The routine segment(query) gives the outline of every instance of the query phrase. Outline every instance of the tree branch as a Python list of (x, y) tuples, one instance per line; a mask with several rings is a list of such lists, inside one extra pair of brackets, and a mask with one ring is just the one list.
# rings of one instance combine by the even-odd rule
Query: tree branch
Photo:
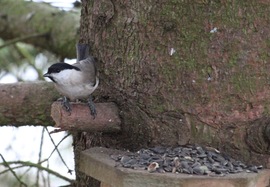
[(18, 181), (19, 182), (21, 186), (28, 186), (22, 181), (21, 180), (13, 170), (10, 166), (11, 165), (7, 162), (6, 161), (2, 155), (1, 153), (0, 155), (1, 159), (2, 157), (3, 163), (0, 163), (0, 165), (2, 165), (8, 168), (9, 170)]
[(54, 88), (53, 84), (42, 81), (37, 82), (24, 82), (9, 84), (0, 84), (0, 126), (8, 125), (17, 126), (31, 125), (52, 126), (58, 127), (61, 130), (76, 130), (92, 132), (100, 131), (101, 132), (116, 132), (120, 131), (121, 120), (119, 116), (118, 107), (113, 103), (95, 103), (98, 114), (94, 121), (86, 104), (82, 103), (72, 103), (72, 112), (70, 114), (64, 110), (60, 102), (54, 102), (61, 96)]
[[(6, 162), (0, 163), (0, 165), (6, 166), (7, 168), (7, 165), (10, 169), (10, 165), (15, 164), (17, 165), (18, 164), (23, 166), (34, 167), (40, 170), (46, 171), (47, 172), (51, 174), (56, 176), (57, 177), (62, 179), (71, 183), (73, 182), (73, 180), (66, 177), (48, 168), (42, 166), (42, 165), (30, 162), (22, 161), (9, 161), (11, 162)], [(25, 184), (22, 181), (20, 182), (23, 184)], [(3, 160), (3, 158), (0, 153), (0, 155), (2, 158)], [(16, 178), (18, 179), (17, 176)]]
[[(6, 40), (17, 38), (23, 38), (24, 41), (52, 52), (60, 56), (70, 58), (75, 58), (76, 54), (75, 45), (78, 34), (79, 25), (80, 21), (80, 17), (79, 12), (72, 11), (67, 12), (51, 6), (45, 3), (38, 3), (29, 1), (5, 0), (1, 0), (0, 3), (1, 10), (0, 17), (0, 37)], [(34, 32), (36, 36), (37, 35), (48, 33), (43, 37), (31, 37), (27, 38), (26, 36), (31, 36)]]
[(60, 97), (59, 93), (55, 90), (53, 84), (43, 81), (44, 82), (31, 82), (7, 84), (0, 84), (0, 126), (9, 125), (17, 126), (30, 125), (35, 125), (50, 126), (55, 125), (50, 115), (51, 104)]
[(18, 42), (22, 42), (26, 40), (31, 38), (42, 37), (46, 36), (48, 34), (44, 34), (40, 33), (42, 34), (33, 34), (26, 36), (24, 36), (13, 39), (10, 40), (5, 42), (6, 43), (2, 45), (1, 44), (0, 49), (16, 43)]

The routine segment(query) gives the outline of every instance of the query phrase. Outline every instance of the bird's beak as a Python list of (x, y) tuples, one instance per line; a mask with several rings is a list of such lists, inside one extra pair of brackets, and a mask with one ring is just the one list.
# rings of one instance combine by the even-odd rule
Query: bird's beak
[(45, 77), (47, 77), (48, 78), (54, 82), (56, 83), (56, 82), (52, 76), (50, 75), (52, 74), (46, 73), (42, 76)]

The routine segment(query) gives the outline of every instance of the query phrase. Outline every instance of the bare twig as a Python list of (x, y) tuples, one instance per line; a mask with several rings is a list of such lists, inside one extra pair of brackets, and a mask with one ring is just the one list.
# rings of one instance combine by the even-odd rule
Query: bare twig
[[(45, 128), (43, 128), (42, 131), (40, 144), (39, 148), (38, 163), (40, 163), (41, 162), (42, 152), (43, 143), (45, 131)], [(40, 170), (38, 170), (36, 176), (36, 184), (38, 187), (39, 180)]]
[(71, 135), (69, 134), (68, 134), (62, 138), (60, 142), (56, 145), (54, 149), (51, 153), (47, 159), (49, 159), (52, 155), (54, 152), (63, 141), (64, 140)]
[(2, 157), (3, 163), (0, 163), (2, 165), (8, 168), (9, 170), (18, 181), (20, 184), (21, 185), (27, 187), (27, 185), (22, 181), (21, 180), (13, 170), (10, 166), (9, 162), (6, 162), (6, 161), (2, 155), (1, 153), (0, 155), (1, 159)]
[[(19, 165), (21, 166), (9, 167), (13, 170), (18, 169), (23, 167), (25, 166)], [(0, 175), (1, 175), (5, 173), (10, 171), (10, 169), (7, 169), (2, 171), (1, 170)]]
[[(42, 166), (42, 165), (34, 163), (27, 161), (11, 161), (7, 162), (5, 161), (1, 163), (0, 164), (1, 165), (5, 166), (11, 169), (10, 171), (14, 173), (15, 174), (14, 176), (19, 180), (21, 184), (24, 184), (24, 186), (28, 186), (21, 181), (19, 179), (15, 172), (14, 172), (10, 166), (10, 165), (15, 164), (19, 164), (25, 167), (25, 166), (37, 168), (37, 169), (45, 171), (55, 176), (71, 183), (73, 182), (73, 180), (66, 177), (48, 168)], [(0, 155), (4, 161), (4, 159), (3, 156), (0, 153)]]
[(55, 149), (57, 152), (62, 162), (66, 167), (68, 169), (68, 173), (72, 174), (72, 170), (70, 169), (69, 168), (63, 158), (61, 154), (57, 148), (57, 146), (52, 138), (50, 133), (47, 128), (46, 126), (45, 128), (49, 136), (51, 141), (55, 147), (57, 149)]
[(38, 74), (38, 79), (40, 80), (44, 80), (43, 73), (42, 69), (37, 68), (35, 64), (35, 60), (33, 59), (33, 55), (32, 55), (26, 50), (18, 45), (14, 45), (14, 46), (17, 51), (22, 57), (23, 58), (27, 59), (28, 62), (31, 67), (35, 69)]
[[(50, 175), (51, 174), (47, 173), (47, 180), (45, 180), (45, 176), (43, 179), (44, 181), (44, 185), (46, 182), (47, 181), (48, 184), (46, 185), (49, 187), (51, 186)], [(47, 162), (47, 168), (49, 168), (49, 162)]]
[(41, 33), (37, 34), (33, 34), (21, 37), (16, 38), (8, 41), (6, 42), (4, 43), (6, 44), (1, 45), (0, 48), (1, 49), (10, 45), (12, 45), (18, 42), (20, 42), (31, 38), (38, 37), (43, 37), (48, 35), (48, 33)]

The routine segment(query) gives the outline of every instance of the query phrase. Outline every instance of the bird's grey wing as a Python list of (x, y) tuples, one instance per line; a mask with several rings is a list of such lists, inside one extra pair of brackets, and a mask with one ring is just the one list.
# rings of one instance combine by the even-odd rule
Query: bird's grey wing
[(89, 83), (91, 82), (94, 86), (96, 83), (96, 79), (97, 73), (96, 62), (93, 57), (89, 57), (85, 59), (78, 62), (72, 65), (77, 67), (82, 71), (80, 72), (84, 73), (84, 77), (82, 81), (85, 83)]

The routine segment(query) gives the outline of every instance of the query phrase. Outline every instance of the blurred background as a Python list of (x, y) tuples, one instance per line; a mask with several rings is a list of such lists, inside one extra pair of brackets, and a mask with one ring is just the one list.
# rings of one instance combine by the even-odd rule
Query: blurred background
[[(4, 127), (0, 127), (0, 182), (1, 187), (21, 186), (18, 180), (21, 180), (29, 186), (61, 186), (70, 184), (68, 180), (75, 178), (74, 167), (74, 157), (72, 147), (72, 136), (70, 136), (65, 132), (49, 134), (55, 128), (49, 127), (34, 127), (30, 126), (18, 127), (6, 126)], [(20, 81), (28, 81), (45, 80), (42, 76), (50, 65), (59, 61), (58, 57), (49, 52), (38, 49), (31, 45), (19, 42), (9, 45), (1, 47), (5, 42), (0, 38), (0, 83), (14, 83)], [(80, 11), (80, 2), (72, 0), (47, 0), (42, 1), (34, 1), (40, 3), (47, 3), (64, 11)], [(3, 166), (4, 163), (10, 163), (9, 167), (13, 169), (16, 173), (17, 179), (8, 168)], [(64, 61), (68, 63), (74, 63), (76, 59), (65, 59)], [(40, 166), (45, 168), (36, 169), (40, 167)], [(57, 145), (58, 152), (56, 149), (55, 149)]]

